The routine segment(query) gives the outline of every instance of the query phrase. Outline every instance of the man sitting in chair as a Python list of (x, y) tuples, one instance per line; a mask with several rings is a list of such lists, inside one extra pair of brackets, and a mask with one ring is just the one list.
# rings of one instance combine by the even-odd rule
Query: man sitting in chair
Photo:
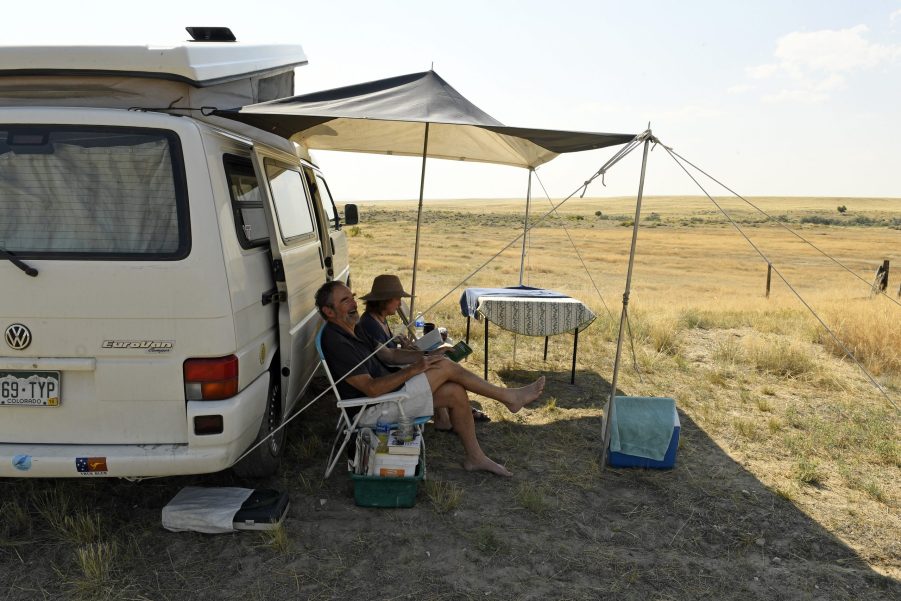
[[(328, 322), (322, 334), (322, 351), (333, 375), (338, 381), (339, 391), (343, 398), (372, 397), (403, 389), (411, 396), (403, 404), (405, 414), (411, 417), (431, 416), (436, 408), (448, 408), (453, 427), (464, 447), (464, 468), (469, 471), (487, 471), (504, 476), (513, 475), (506, 468), (487, 457), (479, 445), (469, 404), (467, 391), (498, 400), (514, 414), (540, 396), (546, 383), (543, 376), (529, 385), (519, 388), (503, 388), (490, 383), (443, 356), (422, 353), (413, 361), (398, 371), (392, 373), (375, 355), (365, 336), (358, 336), (355, 330), (360, 318), (355, 296), (349, 288), (339, 281), (325, 283), (316, 293), (315, 301), (320, 314)], [(389, 403), (382, 406), (368, 408), (360, 421), (360, 425), (373, 426), (384, 409), (388, 411), (387, 419), (395, 423), (398, 417), (396, 405)]]

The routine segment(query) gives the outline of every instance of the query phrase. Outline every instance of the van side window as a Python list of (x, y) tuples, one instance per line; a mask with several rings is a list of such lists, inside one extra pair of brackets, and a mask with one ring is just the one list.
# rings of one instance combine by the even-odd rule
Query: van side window
[[(330, 194), (326, 185), (320, 174), (307, 165), (303, 165), (303, 172), (315, 206), (316, 202), (321, 205), (325, 211), (327, 223), (323, 227), (323, 234), (327, 229), (335, 230), (335, 211)], [(317, 214), (317, 220), (319, 219)]]
[(239, 242), (243, 248), (269, 245), (269, 234), (259, 182), (250, 159), (227, 154), (224, 158), (224, 166), (230, 194)]
[(314, 224), (301, 173), (293, 167), (266, 158), (264, 163), (281, 235), (285, 242), (316, 237), (314, 230)]
[(190, 228), (184, 166), (179, 139), (174, 132), (157, 129), (76, 125), (0, 125), (0, 246), (25, 258), (164, 260), (179, 260), (190, 252)]
[(317, 188), (320, 194), (321, 202), (329, 220), (329, 226), (331, 229), (335, 229), (335, 217), (336, 211), (333, 199), (327, 184), (320, 174), (316, 173)]

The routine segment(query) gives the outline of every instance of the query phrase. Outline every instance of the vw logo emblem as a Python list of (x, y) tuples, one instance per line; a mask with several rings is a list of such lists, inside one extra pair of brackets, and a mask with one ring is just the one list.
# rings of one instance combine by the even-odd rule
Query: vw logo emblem
[(24, 350), (30, 345), (32, 338), (30, 330), (25, 326), (21, 324), (12, 324), (6, 328), (5, 335), (5, 339), (8, 345), (14, 350)]

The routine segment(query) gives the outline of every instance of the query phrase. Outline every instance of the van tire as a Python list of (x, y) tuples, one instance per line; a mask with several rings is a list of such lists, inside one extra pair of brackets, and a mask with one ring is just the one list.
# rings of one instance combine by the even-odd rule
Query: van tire
[[(239, 462), (232, 467), (233, 472), (238, 476), (244, 478), (263, 478), (271, 476), (277, 472), (283, 455), (286, 441), (286, 428), (282, 428), (274, 435), (269, 438), (269, 434), (282, 425), (283, 417), (281, 386), (281, 376), (277, 371), (269, 370), (270, 381), (268, 389), (266, 408), (258, 435), (254, 443), (258, 443), (262, 440), (267, 439)], [(272, 364), (278, 366), (278, 361), (274, 360)]]

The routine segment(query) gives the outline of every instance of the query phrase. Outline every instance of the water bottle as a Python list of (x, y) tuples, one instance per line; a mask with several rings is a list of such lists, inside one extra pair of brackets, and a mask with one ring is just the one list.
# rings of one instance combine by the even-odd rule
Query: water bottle
[(388, 419), (388, 409), (382, 409), (381, 413), (377, 421), (376, 426), (376, 434), (381, 437), (383, 435), (387, 437), (390, 430), (390, 423)]
[(424, 316), (420, 315), (416, 317), (414, 324), (415, 334), (417, 339), (421, 338), (424, 334), (424, 330), (425, 324)]
[(409, 442), (413, 440), (415, 433), (413, 420), (405, 415), (401, 415), (398, 421), (398, 426), (396, 434), (397, 440), (401, 442)]
[(376, 453), (387, 453), (387, 446), (390, 429), (390, 423), (388, 419), (388, 410), (383, 408), (376, 424), (376, 435), (379, 442)]

